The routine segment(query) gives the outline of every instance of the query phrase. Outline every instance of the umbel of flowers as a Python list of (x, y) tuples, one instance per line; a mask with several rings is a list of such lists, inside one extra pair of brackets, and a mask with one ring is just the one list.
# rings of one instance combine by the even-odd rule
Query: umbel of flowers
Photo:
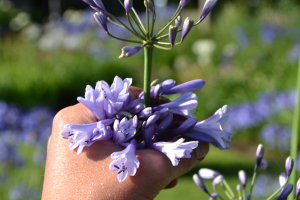
[[(209, 199), (226, 199), (217, 193), (216, 186), (221, 185), (224, 191), (227, 198), (232, 200), (236, 199), (240, 199), (251, 200), (252, 196), (252, 190), (255, 183), (256, 175), (258, 169), (266, 169), (268, 165), (267, 161), (263, 159), (264, 153), (264, 147), (260, 144), (257, 149), (256, 154), (256, 162), (249, 191), (246, 194), (247, 177), (246, 173), (243, 169), (238, 172), (238, 176), (241, 183), (236, 186), (236, 194), (230, 187), (223, 176), (218, 172), (210, 169), (204, 168), (200, 169), (198, 174), (193, 174), (193, 179), (197, 186), (206, 193), (209, 197)], [(267, 200), (271, 200), (275, 199), (280, 200), (285, 200), (292, 193), (293, 189), (293, 185), (288, 183), (288, 178), (289, 180), (294, 164), (294, 160), (289, 156), (286, 160), (285, 165), (286, 173), (281, 173), (279, 177), (279, 182), (280, 188), (271, 195)], [(213, 193), (210, 193), (203, 182), (202, 178), (205, 179), (213, 179), (212, 184), (214, 191)], [(300, 196), (300, 178), (297, 182), (295, 190), (295, 200)]]
[[(118, 179), (121, 183), (129, 175), (134, 176), (140, 163), (135, 154), (136, 149), (141, 149), (152, 148), (165, 154), (170, 160), (173, 166), (177, 166), (181, 158), (191, 158), (191, 153), (198, 145), (198, 140), (208, 142), (221, 149), (229, 149), (229, 145), (225, 142), (230, 141), (232, 134), (223, 130), (221, 126), (228, 118), (226, 105), (218, 110), (209, 118), (200, 122), (195, 118), (194, 113), (198, 103), (197, 98), (193, 91), (201, 89), (205, 83), (203, 80), (195, 80), (178, 85), (171, 79), (162, 82), (151, 87), (151, 102), (153, 102), (150, 107), (144, 107), (144, 92), (140, 94), (138, 99), (133, 100), (133, 94), (128, 89), (133, 79), (127, 78), (123, 80), (116, 76), (112, 85), (110, 86), (104, 81), (98, 81), (94, 90), (90, 85), (86, 87), (85, 98), (79, 97), (78, 101), (85, 105), (94, 115), (98, 119), (96, 123), (80, 125), (74, 124), (66, 124), (64, 129), (61, 133), (62, 137), (70, 140), (69, 148), (72, 150), (77, 148), (77, 154), (80, 155), (84, 147), (87, 147), (98, 141), (111, 139), (116, 144), (127, 148), (122, 151), (113, 153), (111, 157), (113, 160), (109, 167), (113, 171), (118, 171)], [(176, 94), (183, 93), (180, 97), (171, 102), (166, 103), (155, 106), (155, 102), (164, 94)], [(181, 115), (185, 120), (183, 121), (173, 121), (173, 115)], [(196, 141), (184, 142), (184, 137), (188, 137)], [(177, 142), (166, 142), (175, 138)]]
[[(230, 148), (227, 143), (233, 134), (223, 130), (221, 125), (226, 122), (228, 118), (226, 105), (219, 109), (209, 118), (199, 122), (195, 115), (198, 102), (197, 97), (193, 92), (202, 88), (206, 83), (200, 79), (190, 81), (176, 86), (175, 80), (169, 79), (157, 84), (158, 80), (151, 82), (151, 71), (153, 47), (168, 50), (183, 42), (192, 27), (200, 23), (207, 15), (215, 4), (217, 0), (207, 0), (202, 11), (199, 21), (195, 23), (187, 17), (183, 24), (183, 28), (179, 29), (181, 22), (180, 13), (189, 1), (185, 0), (180, 1), (178, 8), (168, 23), (157, 34), (153, 34), (156, 16), (154, 1), (150, 0), (144, 0), (147, 15), (145, 27), (134, 8), (132, 0), (119, 1), (124, 7), (130, 27), (127, 26), (106, 10), (101, 0), (83, 0), (96, 11), (94, 15), (95, 19), (108, 35), (116, 39), (140, 44), (140, 46), (124, 46), (120, 58), (127, 58), (135, 54), (144, 48), (145, 56), (144, 91), (140, 93), (138, 98), (134, 100), (129, 88), (132, 82), (130, 78), (122, 79), (116, 76), (111, 86), (104, 81), (97, 82), (95, 89), (87, 85), (84, 98), (79, 97), (78, 101), (87, 107), (97, 119), (96, 123), (80, 125), (74, 124), (66, 124), (64, 129), (61, 133), (62, 137), (70, 141), (69, 149), (77, 149), (77, 155), (81, 154), (83, 148), (87, 147), (100, 140), (112, 140), (115, 144), (125, 147), (123, 151), (111, 153), (112, 162), (109, 167), (111, 171), (117, 171), (119, 183), (125, 180), (128, 175), (134, 176), (140, 164), (135, 154), (136, 150), (151, 148), (161, 152), (169, 158), (173, 166), (177, 166), (182, 158), (191, 158), (191, 153), (198, 145), (198, 141), (208, 142), (222, 150)], [(131, 40), (114, 37), (109, 31), (107, 26), (109, 22), (126, 29), (140, 40)], [(157, 104), (163, 95), (170, 95), (173, 94), (183, 94), (178, 98), (168, 103)], [(175, 43), (177, 33), (182, 31), (180, 42)], [(175, 115), (180, 116), (185, 120), (179, 121), (172, 120)], [(169, 36), (170, 43), (158, 42)], [(186, 136), (196, 141), (184, 142)], [(160, 36), (168, 27), (170, 33)], [(151, 27), (150, 24), (150, 13), (152, 13)], [(136, 24), (137, 30), (133, 27), (132, 22)], [(176, 142), (167, 142), (172, 140)]]

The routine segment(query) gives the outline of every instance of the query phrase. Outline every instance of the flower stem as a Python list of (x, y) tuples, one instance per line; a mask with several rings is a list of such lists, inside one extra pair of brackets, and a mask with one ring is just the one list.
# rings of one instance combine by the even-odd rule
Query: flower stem
[(251, 184), (250, 190), (250, 194), (252, 194), (253, 187), (256, 177), (257, 165), (255, 165), (255, 166), (252, 179)]
[(283, 184), (285, 185), (283, 185), (269, 197), (268, 196), (267, 200), (271, 200), (275, 198), (281, 191), (286, 184), (287, 184), (288, 180), (285, 180), (287, 181)]
[(150, 44), (144, 47), (144, 95), (145, 107), (150, 107), (150, 101), (151, 77), (152, 62), (153, 52), (153, 46)]
[[(300, 131), (299, 127), (300, 119), (300, 55), (299, 58), (297, 84), (296, 90), (297, 96), (296, 103), (294, 112), (293, 121), (293, 125), (291, 141), (290, 154), (294, 161), (294, 163), (297, 163), (297, 158), (298, 144), (299, 140), (298, 142)], [(294, 185), (294, 189), (295, 188), (297, 179), (297, 173), (295, 169), (294, 169), (291, 174), (289, 179), (289, 183)], [(295, 193), (293, 192), (289, 195), (288, 200), (293, 200), (295, 196)]]

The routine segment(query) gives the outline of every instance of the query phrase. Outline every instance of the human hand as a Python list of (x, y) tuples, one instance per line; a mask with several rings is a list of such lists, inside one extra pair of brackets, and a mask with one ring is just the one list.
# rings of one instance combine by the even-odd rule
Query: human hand
[[(109, 156), (114, 152), (123, 150), (124, 148), (113, 143), (111, 140), (99, 141), (89, 147), (84, 149), (79, 157), (74, 150), (70, 151), (68, 147), (68, 141), (63, 139), (59, 133), (63, 130), (65, 124), (84, 124), (93, 123), (97, 121), (91, 111), (79, 102), (78, 104), (66, 108), (57, 113), (53, 121), (53, 126), (52, 133), (48, 141), (46, 166), (42, 198), (43, 199), (122, 199), (138, 200), (145, 199), (153, 199), (162, 189), (175, 187), (179, 177), (189, 171), (202, 161), (208, 152), (209, 147), (207, 143), (199, 141), (199, 145), (191, 154), (191, 158), (187, 159), (181, 159), (178, 166), (173, 166), (168, 158), (161, 152), (151, 149), (137, 150), (136, 155), (140, 162), (140, 166), (136, 172), (135, 176), (131, 176), (121, 183), (118, 182), (116, 171), (109, 171), (109, 164), (113, 161)], [(131, 86), (129, 89), (133, 94), (134, 100), (142, 90)]]

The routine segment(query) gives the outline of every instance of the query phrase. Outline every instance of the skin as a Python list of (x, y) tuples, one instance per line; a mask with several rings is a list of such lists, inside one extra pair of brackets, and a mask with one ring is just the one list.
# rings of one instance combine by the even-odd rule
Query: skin
[[(125, 181), (119, 183), (117, 177), (117, 171), (109, 171), (109, 164), (113, 161), (109, 156), (114, 152), (123, 150), (124, 148), (114, 144), (111, 140), (99, 141), (88, 147), (84, 148), (79, 157), (76, 153), (76, 149), (72, 151), (68, 149), (69, 141), (62, 138), (59, 133), (63, 130), (65, 124), (85, 124), (92, 123), (97, 121), (93, 114), (83, 104), (79, 103), (75, 105), (65, 108), (57, 113), (53, 121), (53, 126), (52, 133), (48, 141), (46, 165), (42, 199), (65, 199), (116, 199), (133, 200), (154, 199), (162, 189), (175, 187), (178, 181), (178, 177), (188, 172), (204, 159), (209, 149), (209, 144), (200, 141), (198, 146), (192, 153), (190, 159), (181, 159), (178, 166), (173, 167), (169, 159), (162, 153), (153, 149), (137, 150), (136, 155), (140, 162), (140, 165), (135, 176), (128, 176)], [(140, 88), (130, 87), (129, 89), (133, 94), (134, 100), (142, 90)]]

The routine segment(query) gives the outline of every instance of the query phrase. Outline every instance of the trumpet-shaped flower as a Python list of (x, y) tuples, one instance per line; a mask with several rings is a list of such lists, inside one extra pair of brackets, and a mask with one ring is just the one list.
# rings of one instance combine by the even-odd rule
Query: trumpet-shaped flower
[(181, 115), (187, 118), (192, 117), (196, 117), (192, 114), (196, 111), (193, 110), (197, 107), (198, 104), (197, 97), (194, 93), (188, 92), (189, 93), (184, 93), (183, 95), (171, 102), (164, 104), (158, 105), (160, 106), (153, 107), (154, 111), (158, 111), (164, 108), (168, 108), (170, 113)]
[(137, 168), (139, 168), (140, 163), (135, 154), (136, 148), (136, 140), (133, 139), (130, 143), (123, 151), (117, 152), (111, 154), (111, 158), (115, 160), (111, 162), (109, 167), (111, 171), (118, 171), (118, 178), (119, 182), (121, 182), (125, 180), (128, 175), (133, 176), (136, 174)]
[(211, 143), (212, 144), (220, 149), (229, 149), (229, 145), (225, 141), (230, 141), (231, 137), (234, 134), (224, 131), (221, 126), (221, 125), (226, 122), (228, 118), (227, 111), (227, 105), (226, 105), (216, 111), (211, 117), (198, 123), (192, 128), (187, 132), (183, 134), (185, 136), (194, 139)]
[(191, 153), (198, 145), (198, 141), (195, 141), (183, 143), (184, 141), (184, 139), (182, 138), (173, 143), (167, 142), (158, 142), (150, 144), (150, 148), (157, 150), (163, 153), (169, 158), (172, 163), (173, 166), (177, 166), (178, 165), (181, 158), (191, 158)]
[(115, 120), (114, 124), (113, 125), (113, 135), (114, 133), (113, 140), (117, 145), (121, 144), (132, 138), (135, 134), (136, 133), (136, 129), (134, 128), (133, 119), (128, 120), (125, 116), (119, 123), (119, 120)]

